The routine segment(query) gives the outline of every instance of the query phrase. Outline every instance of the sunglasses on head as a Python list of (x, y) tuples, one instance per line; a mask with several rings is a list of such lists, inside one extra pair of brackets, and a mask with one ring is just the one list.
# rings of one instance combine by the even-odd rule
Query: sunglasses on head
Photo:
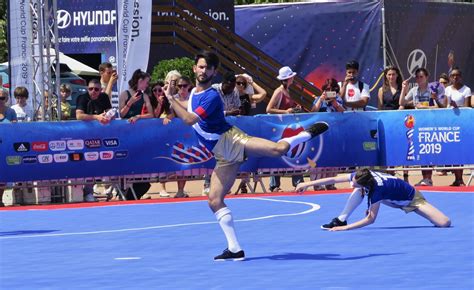
[(102, 89), (95, 87), (89, 87), (88, 90), (92, 92), (93, 91), (98, 92)]
[(180, 88), (184, 88), (188, 87), (188, 84), (178, 84), (177, 87)]
[(154, 87), (153, 92), (162, 92), (163, 91), (162, 88), (155, 88)]
[(236, 85), (241, 86), (245, 86), (248, 84), (245, 82), (236, 82)]

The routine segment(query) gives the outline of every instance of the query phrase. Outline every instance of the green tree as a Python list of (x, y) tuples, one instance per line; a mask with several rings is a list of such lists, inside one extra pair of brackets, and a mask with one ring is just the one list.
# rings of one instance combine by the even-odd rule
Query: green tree
[(0, 62), (4, 62), (7, 61), (8, 57), (7, 33), (7, 12), (6, 1), (8, 0), (0, 0)]
[(153, 69), (151, 76), (151, 80), (154, 82), (158, 80), (164, 80), (168, 72), (172, 70), (176, 70), (180, 72), (181, 75), (189, 77), (194, 83), (194, 74), (192, 68), (194, 64), (193, 60), (187, 57), (183, 57), (181, 58), (176, 58), (167, 60), (163, 60), (158, 63)]

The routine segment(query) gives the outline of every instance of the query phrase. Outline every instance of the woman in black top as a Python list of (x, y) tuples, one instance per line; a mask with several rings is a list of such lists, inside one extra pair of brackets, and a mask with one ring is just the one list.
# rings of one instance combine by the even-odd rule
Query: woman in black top
[(402, 79), (400, 71), (397, 67), (390, 66), (383, 71), (384, 79), (383, 86), (379, 89), (378, 94), (378, 110), (397, 110), (399, 107), (399, 101), (401, 92), (402, 84)]

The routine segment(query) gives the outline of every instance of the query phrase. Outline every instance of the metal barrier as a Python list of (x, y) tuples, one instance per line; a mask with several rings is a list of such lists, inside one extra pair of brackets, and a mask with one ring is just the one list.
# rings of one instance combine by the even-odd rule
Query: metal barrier
[[(82, 187), (85, 185), (109, 185), (115, 188), (120, 199), (125, 200), (125, 192), (130, 188), (135, 200), (137, 196), (132, 186), (135, 183), (147, 183), (170, 182), (182, 180), (190, 181), (195, 180), (204, 180), (204, 176), (212, 174), (212, 169), (194, 169), (182, 171), (152, 174), (131, 175), (123, 176), (110, 176), (90, 178), (74, 179), (55, 180), (28, 182), (19, 182), (3, 186), (9, 189), (8, 193), (12, 195), (13, 202), (17, 204), (41, 204), (83, 202), (83, 196)], [(256, 172), (240, 172), (236, 179), (242, 179), (250, 190), (250, 193), (267, 192), (266, 188), (261, 178), (274, 176), (289, 177), (295, 175), (300, 175), (309, 176), (312, 174), (322, 174), (328, 176), (333, 176), (354, 171), (356, 167), (341, 167), (319, 168), (314, 168), (299, 170), (284, 168), (264, 168), (260, 169)], [(474, 178), (474, 165), (465, 165), (463, 166), (399, 167), (374, 167), (370, 169), (389, 172), (398, 171), (444, 170), (466, 169), (470, 169), (471, 173), (468, 181), (465, 185), (469, 186)], [(99, 199), (107, 197), (99, 195)]]

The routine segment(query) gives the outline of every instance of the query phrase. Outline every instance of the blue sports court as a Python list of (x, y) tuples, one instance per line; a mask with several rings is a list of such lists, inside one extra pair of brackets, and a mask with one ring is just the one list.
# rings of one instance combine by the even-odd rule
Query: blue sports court
[[(225, 238), (205, 200), (193, 199), (183, 202), (147, 203), (69, 209), (0, 211), (1, 289), (297, 289), (472, 289), (474, 285), (474, 234), (473, 229), (474, 195), (470, 192), (423, 192), (426, 199), (452, 218), (453, 227), (445, 229), (433, 228), (428, 221), (413, 213), (407, 215), (402, 211), (382, 206), (375, 224), (358, 230), (339, 232), (328, 232), (320, 229), (320, 225), (331, 220), (343, 207), (347, 194), (301, 195), (284, 195), (227, 199), (227, 203), (234, 213), (237, 233), (246, 254), (246, 260), (241, 262), (214, 262), (212, 258), (226, 247)], [(354, 221), (362, 217), (366, 208), (364, 202), (350, 220)]]

